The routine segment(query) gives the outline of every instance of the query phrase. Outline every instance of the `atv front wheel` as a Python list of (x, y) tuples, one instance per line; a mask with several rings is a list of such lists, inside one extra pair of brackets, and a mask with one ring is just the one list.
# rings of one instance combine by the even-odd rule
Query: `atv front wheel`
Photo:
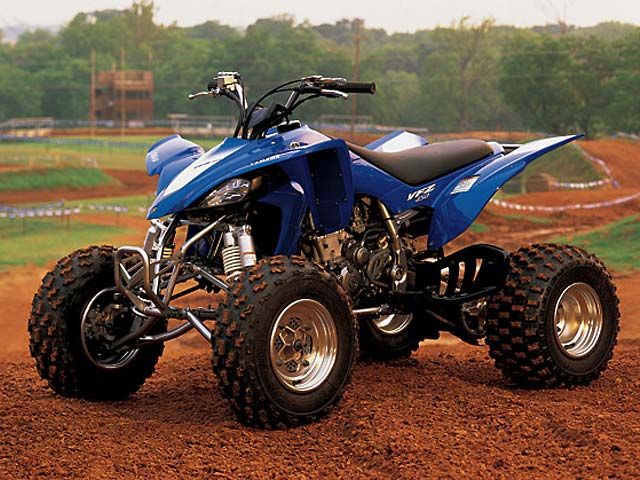
[(247, 425), (266, 428), (294, 426), (312, 421), (326, 414), (337, 401), (347, 383), (358, 354), (358, 337), (357, 324), (352, 313), (348, 296), (331, 275), (303, 258), (278, 256), (262, 260), (249, 271), (243, 273), (232, 288), (225, 304), (221, 306), (212, 337), (212, 364), (224, 397), (228, 398), (239, 419)]
[(618, 298), (610, 275), (600, 260), (583, 250), (573, 246), (550, 244), (536, 244), (520, 249), (510, 256), (511, 270), (503, 291), (488, 301), (487, 342), (497, 367), (512, 381), (523, 386), (542, 387), (587, 385), (603, 373), (612, 356), (619, 328)]
[[(129, 333), (140, 318), (135, 315), (125, 299), (114, 290), (114, 275), (113, 246), (93, 246), (75, 252), (60, 260), (52, 270), (46, 274), (38, 291), (34, 296), (28, 328), (30, 336), (30, 354), (35, 358), (38, 372), (54, 391), (64, 396), (96, 400), (114, 400), (123, 399), (138, 390), (152, 373), (164, 347), (160, 344), (114, 353), (103, 347)], [(166, 331), (166, 320), (160, 318), (149, 333), (160, 333)]]

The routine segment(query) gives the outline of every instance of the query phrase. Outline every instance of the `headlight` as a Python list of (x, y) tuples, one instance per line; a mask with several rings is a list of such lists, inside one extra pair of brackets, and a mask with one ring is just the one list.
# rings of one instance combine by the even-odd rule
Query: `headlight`
[(251, 189), (251, 181), (240, 178), (236, 178), (229, 180), (211, 192), (204, 200), (201, 205), (203, 207), (216, 207), (236, 203), (245, 199)]

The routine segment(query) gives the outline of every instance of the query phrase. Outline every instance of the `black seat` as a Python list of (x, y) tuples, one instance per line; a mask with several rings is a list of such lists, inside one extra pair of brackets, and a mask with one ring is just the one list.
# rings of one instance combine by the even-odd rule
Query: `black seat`
[(349, 149), (363, 159), (402, 181), (411, 185), (419, 185), (453, 171), (483, 158), (491, 154), (493, 150), (489, 144), (481, 140), (471, 139), (440, 142), (396, 152), (382, 152), (370, 150), (347, 142)]

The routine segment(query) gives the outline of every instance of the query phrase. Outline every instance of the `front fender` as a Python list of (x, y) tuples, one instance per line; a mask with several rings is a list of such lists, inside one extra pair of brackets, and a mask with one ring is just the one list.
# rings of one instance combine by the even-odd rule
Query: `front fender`
[(192, 161), (196, 159), (204, 153), (204, 149), (199, 145), (184, 139), (178, 133), (161, 139), (156, 142), (148, 149), (145, 160), (146, 169), (150, 176), (161, 173), (167, 167), (185, 159)]
[(221, 143), (194, 161), (190, 163), (161, 188), (146, 217), (151, 219), (178, 212), (188, 208), (218, 185), (231, 178), (270, 166), (287, 162), (322, 150), (333, 149), (346, 151), (346, 144), (341, 140), (328, 140), (327, 137), (311, 130), (307, 126), (289, 132), (258, 140), (245, 140), (234, 138), (227, 138)]
[[(523, 171), (532, 161), (549, 152), (582, 137), (584, 134), (578, 134), (538, 140), (525, 144), (505, 155), (498, 156), (489, 162), (462, 169), (449, 177), (445, 187), (437, 192), (432, 198), (430, 205), (433, 209), (433, 213), (429, 237), (429, 248), (439, 248), (455, 238), (468, 229), (496, 192), (501, 187), (509, 180)], [(470, 190), (458, 193), (451, 193), (460, 181), (470, 177), (478, 177)]]

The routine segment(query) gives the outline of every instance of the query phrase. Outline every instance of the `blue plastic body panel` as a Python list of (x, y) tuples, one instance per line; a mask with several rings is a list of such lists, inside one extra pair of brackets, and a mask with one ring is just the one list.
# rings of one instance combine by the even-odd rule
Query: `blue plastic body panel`
[[(353, 162), (353, 175), (356, 194), (367, 195), (379, 198), (394, 214), (419, 206), (433, 208), (433, 213), (429, 235), (429, 248), (439, 248), (467, 230), (497, 190), (507, 181), (524, 170), (529, 163), (552, 150), (581, 137), (582, 134), (544, 139), (528, 143), (506, 155), (502, 153), (495, 154), (418, 186), (409, 186), (352, 154)], [(450, 194), (462, 179), (479, 176), (470, 191)]]
[(145, 160), (146, 168), (149, 175), (159, 174), (158, 192), (175, 176), (204, 153), (204, 149), (200, 146), (183, 138), (177, 134), (160, 139), (148, 149)]
[[(148, 213), (148, 218), (157, 218), (189, 208), (225, 181), (267, 167), (277, 165), (290, 181), (265, 193), (256, 201), (280, 208), (281, 216), (279, 231), (268, 233), (277, 235), (276, 254), (298, 253), (304, 215), (309, 211), (317, 228), (324, 234), (344, 228), (350, 223), (355, 195), (365, 195), (380, 199), (393, 214), (417, 207), (427, 207), (433, 210), (427, 248), (440, 248), (467, 229), (499, 188), (507, 181), (522, 171), (532, 161), (548, 152), (580, 137), (576, 135), (544, 139), (528, 143), (509, 153), (498, 152), (471, 164), (418, 186), (406, 184), (351, 153), (343, 140), (331, 138), (304, 126), (281, 134), (272, 130), (266, 138), (250, 141), (229, 137), (206, 153), (198, 146), (176, 135), (157, 142), (147, 153), (147, 168), (150, 174), (159, 173), (158, 194)], [(396, 131), (368, 145), (370, 149), (381, 151), (398, 151), (427, 144), (426, 140), (410, 132)], [(477, 177), (469, 190), (452, 193), (460, 181), (471, 177)]]

